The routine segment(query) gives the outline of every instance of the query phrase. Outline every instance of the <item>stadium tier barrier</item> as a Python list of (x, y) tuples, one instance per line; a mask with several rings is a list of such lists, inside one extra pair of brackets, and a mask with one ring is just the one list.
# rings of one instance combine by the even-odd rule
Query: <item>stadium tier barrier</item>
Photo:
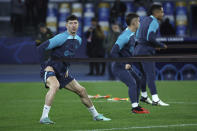
[[(82, 48), (77, 51), (76, 58), (68, 59), (58, 59), (61, 61), (86, 63), (91, 61), (92, 62), (111, 62), (115, 61), (122, 62), (134, 62), (149, 61), (153, 61), (157, 62), (156, 79), (157, 80), (163, 80), (167, 78), (162, 74), (167, 70), (168, 69), (166, 64), (170, 64), (174, 65), (177, 69), (177, 76), (175, 80), (196, 80), (197, 78), (197, 54), (183, 54), (175, 55), (177, 54), (171, 55), (173, 54), (166, 56), (167, 55), (161, 56), (144, 56), (128, 58), (88, 58), (85, 54), (85, 43), (84, 41)], [(12, 38), (1, 37), (0, 40), (0, 64), (39, 64), (39, 60), (38, 55), (36, 49), (35, 43), (33, 39), (29, 37), (25, 37), (17, 38), (16, 37)]]

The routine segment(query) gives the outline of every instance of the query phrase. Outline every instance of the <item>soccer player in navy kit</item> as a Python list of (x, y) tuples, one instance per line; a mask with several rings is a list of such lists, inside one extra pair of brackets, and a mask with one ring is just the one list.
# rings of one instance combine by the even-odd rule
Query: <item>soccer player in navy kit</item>
[[(88, 97), (88, 95), (85, 88), (83, 87), (70, 75), (69, 70), (69, 63), (65, 62), (57, 61), (54, 60), (57, 58), (72, 58), (75, 54), (75, 52), (81, 44), (81, 38), (77, 35), (76, 35), (78, 28), (79, 23), (77, 17), (73, 15), (67, 17), (66, 22), (67, 31), (61, 33), (46, 41), (38, 47), (38, 51), (40, 55), (40, 58), (42, 62), (41, 67), (41, 78), (43, 78), (45, 85), (46, 88), (49, 88), (45, 98), (45, 104), (44, 106), (42, 115), (40, 119), (40, 123), (45, 124), (53, 124), (54, 122), (49, 119), (48, 115), (55, 95), (58, 90), (59, 89), (64, 88), (69, 90), (77, 94), (80, 98), (83, 104), (86, 106), (93, 116), (94, 121), (95, 120), (99, 120), (108, 121), (112, 119), (110, 119), (105, 117), (101, 114), (98, 113), (91, 101)], [(47, 51), (50, 50), (51, 52), (50, 56), (48, 60), (44, 61), (44, 55), (46, 51)]]
[[(132, 67), (131, 63), (127, 62), (116, 62), (115, 64), (114, 62), (113, 69), (114, 75), (120, 79), (121, 81), (127, 85), (129, 89), (128, 93), (129, 93), (130, 100), (132, 105), (132, 112), (135, 113), (143, 114), (145, 113), (149, 113), (149, 111), (139, 106), (138, 101), (140, 90), (140, 83), (141, 83), (140, 79)], [(122, 33), (118, 38), (117, 40), (113, 46), (111, 52), (111, 56), (115, 58), (130, 57), (132, 57), (133, 49), (134, 51), (135, 41), (135, 33), (139, 25), (139, 17), (137, 14), (131, 13), (126, 16), (126, 22), (128, 26)]]
[[(162, 6), (158, 4), (155, 4), (151, 6), (150, 11), (151, 15), (150, 16), (142, 17), (142, 19), (140, 19), (140, 25), (137, 31), (136, 36), (137, 40), (137, 44), (134, 51), (134, 55), (136, 56), (141, 55), (146, 56), (150, 56), (155, 55), (156, 49), (165, 48), (167, 48), (168, 47), (164, 44), (157, 41), (156, 40), (157, 35), (159, 28), (159, 20), (162, 20), (164, 14)], [(169, 104), (167, 104), (160, 100), (157, 93), (155, 82), (155, 62), (141, 62), (140, 64), (139, 62), (140, 71), (141, 71), (143, 75), (142, 76), (142, 88), (141, 97), (140, 101), (145, 102), (149, 104), (164, 106), (169, 106)], [(146, 81), (147, 83), (149, 88), (152, 96), (152, 102), (148, 96), (146, 90)]]

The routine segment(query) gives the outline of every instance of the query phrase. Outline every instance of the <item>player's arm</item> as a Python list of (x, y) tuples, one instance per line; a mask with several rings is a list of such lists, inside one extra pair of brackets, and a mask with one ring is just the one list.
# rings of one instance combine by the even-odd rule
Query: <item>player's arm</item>
[(63, 38), (62, 34), (58, 34), (60, 35), (57, 35), (41, 44), (37, 47), (38, 54), (41, 62), (44, 61), (45, 55), (47, 53), (44, 53), (48, 50), (50, 50), (54, 48), (62, 45), (64, 41), (62, 41), (65, 40), (65, 38), (63, 39)]
[(167, 48), (167, 46), (165, 44), (158, 41), (156, 39), (157, 36), (156, 33), (152, 32), (149, 34), (149, 41), (153, 44), (155, 44), (153, 45), (157, 48)]
[(156, 40), (157, 35), (157, 31), (159, 27), (159, 24), (153, 21), (154, 22), (150, 22), (152, 23), (150, 24), (148, 29), (147, 40), (156, 47), (162, 48), (166, 48), (166, 45)]
[[(131, 35), (129, 42), (131, 46), (130, 48), (130, 52), (132, 53), (133, 56), (134, 48), (136, 43), (134, 34), (132, 37)], [(129, 70), (129, 69), (133, 68), (130, 66), (134, 63), (130, 62), (127, 62), (126, 66), (125, 64), (125, 69)]]
[(47, 41), (44, 42), (38, 46), (37, 47), (38, 54), (39, 56), (40, 62), (43, 62), (45, 58), (45, 53), (46, 49), (50, 43), (48, 39)]
[(116, 42), (113, 46), (111, 52), (111, 57), (116, 58), (120, 57), (119, 56), (119, 53), (120, 51), (128, 41), (128, 39), (129, 38), (125, 37), (122, 33), (118, 38)]
[[(120, 50), (123, 48), (126, 43), (128, 43), (129, 39), (128, 37), (124, 37), (124, 35), (120, 35), (118, 38), (118, 39), (114, 45), (113, 46), (111, 52), (111, 57), (116, 58), (120, 57), (119, 54)], [(125, 63), (125, 69), (130, 69), (131, 67), (131, 65), (127, 63), (126, 65)]]
[(111, 57), (116, 58), (120, 57), (119, 56), (119, 54), (120, 48), (118, 44), (114, 44), (111, 51)]

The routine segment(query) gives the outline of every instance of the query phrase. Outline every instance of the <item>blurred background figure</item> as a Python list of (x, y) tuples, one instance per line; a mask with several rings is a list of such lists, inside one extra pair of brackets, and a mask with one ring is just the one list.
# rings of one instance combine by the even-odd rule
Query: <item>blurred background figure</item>
[[(93, 31), (96, 26), (96, 22), (97, 23), (95, 18), (91, 20), (91, 26), (88, 30), (85, 35), (86, 35), (87, 43), (86, 49), (86, 53), (89, 58), (93, 58), (94, 57), (93, 52), (93, 46), (92, 39)], [(94, 70), (95, 66), (94, 68), (94, 64), (95, 63), (91, 62), (89, 64), (89, 73), (86, 75), (94, 75)]]
[(127, 9), (127, 8), (124, 2), (119, 1), (121, 0), (116, 0), (113, 5), (110, 12), (110, 23), (117, 22), (117, 20), (122, 27), (124, 24), (125, 13)]
[[(47, 28), (47, 27), (44, 23), (40, 23), (38, 27), (39, 28), (36, 40), (35, 39), (36, 46), (38, 46), (48, 40), (53, 37), (53, 34), (49, 28)], [(44, 56), (45, 56), (44, 60), (47, 60), (49, 57), (51, 52), (52, 51), (48, 50), (46, 51)]]
[[(104, 42), (104, 46), (107, 54), (107, 57), (110, 57), (110, 52), (119, 35), (120, 35), (121, 30), (119, 24), (117, 23), (112, 23), (111, 26), (110, 31), (108, 33), (106, 38)], [(112, 68), (112, 64), (113, 63), (109, 62), (107, 68), (108, 66), (108, 75), (109, 75), (108, 79), (111, 80), (115, 80), (115, 76), (113, 75)]]
[(36, 8), (36, 2), (33, 0), (25, 0), (25, 4), (27, 12), (26, 15), (26, 22), (28, 25), (29, 26), (35, 26), (36, 28), (36, 22), (35, 22), (37, 18), (37, 13), (38, 15), (37, 11), (38, 12)]
[(37, 20), (37, 23), (45, 23), (46, 22), (46, 18), (47, 10), (48, 0), (38, 0), (36, 1), (34, 0), (34, 2), (38, 2), (36, 4), (37, 11), (38, 13), (37, 18), (38, 16)]
[(162, 37), (166, 37), (175, 36), (176, 34), (175, 28), (170, 24), (170, 22), (169, 18), (167, 18), (161, 23), (160, 28), (160, 33)]
[(53, 35), (50, 29), (46, 27), (47, 26), (43, 23), (40, 23), (39, 26), (39, 30), (36, 41), (34, 42), (36, 42), (36, 46), (38, 46), (45, 41), (53, 37)]
[(11, 22), (13, 26), (14, 33), (17, 35), (21, 34), (23, 31), (24, 23), (25, 7), (24, 2), (21, 0), (11, 0)]
[[(105, 50), (103, 46), (103, 44), (105, 37), (104, 33), (101, 28), (101, 27), (98, 23), (98, 22), (97, 18), (92, 18), (91, 22), (92, 26), (90, 27), (86, 33), (87, 42), (87, 46), (86, 51), (88, 57), (91, 58), (104, 58), (105, 56)], [(96, 71), (96, 75), (104, 75), (105, 71), (105, 64), (104, 62), (100, 63), (96, 62), (91, 62), (89, 63), (90, 73), (89, 71), (88, 75), (94, 75), (94, 70)], [(101, 65), (101, 69), (100, 71), (100, 67)]]

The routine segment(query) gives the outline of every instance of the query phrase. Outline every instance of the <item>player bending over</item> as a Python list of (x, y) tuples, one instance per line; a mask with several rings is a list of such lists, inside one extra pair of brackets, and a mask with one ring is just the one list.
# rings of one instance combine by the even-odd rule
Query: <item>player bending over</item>
[(66, 18), (66, 25), (67, 31), (64, 32), (59, 34), (48, 40), (39, 46), (38, 49), (42, 62), (44, 59), (44, 52), (50, 50), (51, 50), (50, 57), (49, 59), (41, 63), (41, 78), (43, 78), (45, 85), (46, 88), (49, 88), (45, 98), (45, 104), (44, 106), (42, 115), (40, 119), (40, 123), (45, 124), (53, 124), (54, 122), (49, 119), (48, 115), (54, 98), (56, 93), (59, 89), (64, 88), (77, 94), (80, 98), (82, 103), (86, 106), (93, 116), (93, 119), (99, 121), (108, 121), (112, 119), (110, 119), (105, 117), (101, 114), (99, 114), (92, 103), (92, 102), (88, 97), (88, 95), (85, 88), (80, 85), (70, 74), (69, 69), (69, 63), (66, 62), (56, 61), (53, 59), (60, 58), (71, 58), (74, 56), (75, 52), (81, 44), (81, 38), (77, 35), (76, 35), (78, 28), (79, 24), (78, 19), (76, 16), (72, 15)]
[[(140, 90), (140, 79), (132, 68), (131, 63), (124, 63), (116, 62), (113, 66), (113, 71), (116, 77), (118, 77), (121, 81), (127, 85), (129, 89), (128, 91), (132, 106), (132, 112), (135, 113), (141, 113), (139, 114), (145, 113), (149, 113), (149, 111), (139, 106), (138, 101)], [(137, 14), (131, 13), (126, 16), (126, 22), (128, 26), (122, 33), (118, 38), (112, 49), (111, 54), (111, 56), (115, 58), (128, 57), (132, 57), (133, 49), (134, 51), (135, 39), (135, 33), (139, 25), (139, 17)]]

